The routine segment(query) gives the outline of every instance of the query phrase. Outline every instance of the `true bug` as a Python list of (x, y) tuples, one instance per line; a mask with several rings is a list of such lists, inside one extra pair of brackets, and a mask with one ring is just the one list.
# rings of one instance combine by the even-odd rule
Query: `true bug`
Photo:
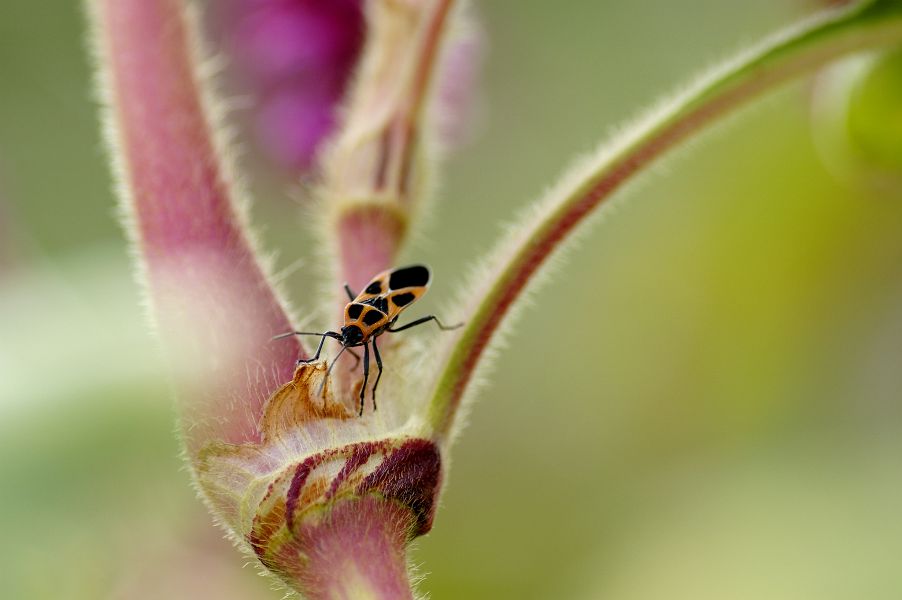
[[(463, 325), (446, 326), (434, 315), (425, 316), (400, 327), (393, 328), (400, 314), (427, 291), (431, 277), (429, 269), (423, 265), (413, 265), (385, 271), (373, 277), (361, 293), (356, 296), (346, 283), (344, 287), (350, 301), (345, 307), (344, 322), (341, 332), (329, 331), (322, 333), (296, 331), (276, 336), (276, 339), (293, 335), (312, 335), (322, 337), (313, 358), (299, 360), (298, 364), (308, 364), (319, 360), (326, 337), (336, 339), (342, 344), (342, 348), (329, 367), (326, 374), (327, 379), (338, 359), (344, 351), (354, 347), (364, 346), (363, 362), (364, 378), (360, 391), (360, 402), (359, 415), (363, 414), (365, 394), (369, 371), (369, 344), (372, 343), (373, 351), (378, 368), (378, 373), (372, 389), (373, 410), (376, 410), (376, 390), (383, 371), (383, 366), (376, 339), (385, 332), (399, 332), (433, 320), (441, 330), (453, 330)], [(359, 360), (359, 356), (351, 351)]]

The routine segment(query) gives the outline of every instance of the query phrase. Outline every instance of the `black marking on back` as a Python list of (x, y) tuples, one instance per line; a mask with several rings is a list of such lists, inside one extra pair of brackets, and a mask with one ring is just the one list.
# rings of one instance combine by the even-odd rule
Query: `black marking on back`
[(382, 294), (382, 285), (380, 281), (376, 280), (376, 281), (371, 282), (368, 286), (364, 291), (365, 294)]
[(403, 307), (407, 305), (412, 302), (415, 298), (415, 294), (408, 292), (392, 295), (391, 301), (398, 307)]
[(394, 290), (410, 287), (421, 287), (425, 286), (429, 283), (430, 275), (428, 268), (421, 265), (416, 265), (408, 267), (401, 268), (394, 271), (390, 274), (389, 289)]
[(365, 304), (373, 307), (379, 310), (384, 313), (388, 313), (388, 303), (385, 297), (381, 296), (378, 296), (361, 301), (361, 304)]
[(347, 309), (348, 317), (356, 320), (360, 316), (363, 309), (363, 304), (359, 303), (351, 303)]
[(376, 324), (385, 319), (387, 315), (385, 313), (375, 309), (370, 309), (363, 317), (363, 322), (367, 325), (371, 326)]

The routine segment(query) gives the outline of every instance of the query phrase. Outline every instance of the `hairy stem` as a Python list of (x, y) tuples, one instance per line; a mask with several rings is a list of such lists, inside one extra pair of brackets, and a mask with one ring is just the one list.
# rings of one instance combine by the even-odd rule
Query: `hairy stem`
[(177, 372), (189, 451), (212, 439), (236, 443), (258, 439), (257, 422), (266, 398), (293, 374), (295, 360), (302, 349), (297, 338), (271, 344), (271, 336), (291, 329), (288, 317), (262, 269), (245, 232), (243, 215), (234, 205), (234, 187), (216, 143), (212, 123), (200, 79), (193, 27), (181, 0), (87, 0), (95, 37), (102, 92), (107, 108), (108, 141), (117, 172), (126, 227), (133, 240), (155, 320)]
[(548, 257), (571, 237), (577, 227), (626, 183), (667, 152), (753, 98), (787, 80), (814, 69), (846, 53), (880, 45), (902, 42), (902, 0), (875, 0), (849, 8), (827, 11), (808, 21), (770, 37), (759, 46), (725, 63), (640, 121), (624, 135), (601, 148), (599, 152), (565, 176), (537, 208), (512, 229), (512, 233), (489, 258), (488, 276), (469, 289), (485, 290), (467, 305), (464, 328), (451, 340), (430, 398), (430, 422), (438, 440), (450, 440), (462, 400), (486, 351), (512, 307)]
[(345, 125), (326, 161), (325, 194), (334, 215), (333, 229), (341, 276), (356, 290), (365, 285), (372, 275), (393, 265), (397, 253), (405, 238), (414, 201), (419, 201), (424, 188), (417, 158), (423, 151), (427, 99), (431, 89), (454, 0), (429, 0), (418, 2), (375, 0), (368, 9), (369, 35), (358, 81), (351, 92)]
[(327, 521), (322, 524), (305, 528), (302, 533), (306, 541), (304, 547), (304, 566), (297, 575), (295, 584), (310, 600), (404, 600), (413, 598), (407, 564), (406, 549), (409, 526), (405, 509), (397, 504), (372, 498), (365, 498), (359, 500), (340, 502), (333, 508)]

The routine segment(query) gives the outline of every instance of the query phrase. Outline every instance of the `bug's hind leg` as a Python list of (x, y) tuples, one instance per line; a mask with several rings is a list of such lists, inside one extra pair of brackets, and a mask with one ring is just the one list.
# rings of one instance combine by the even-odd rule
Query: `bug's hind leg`
[(355, 352), (350, 348), (348, 348), (348, 352), (355, 358), (355, 364), (348, 370), (352, 370), (357, 368), (360, 364), (361, 358), (359, 354)]
[(450, 326), (446, 326), (434, 315), (428, 315), (430, 316), (423, 317), (405, 325), (394, 329), (389, 328), (387, 331), (394, 332), (399, 332), (419, 325), (431, 321), (435, 321), (435, 322), (441, 330), (452, 330), (461, 327), (464, 323), (460, 323)]
[(348, 284), (346, 282), (344, 285), (344, 289), (350, 301), (354, 301), (356, 297), (356, 296), (351, 290)]
[(372, 391), (372, 402), (374, 413), (377, 409), (376, 398), (376, 391), (383, 372), (383, 366), (380, 354), (378, 350), (376, 337), (372, 337), (372, 342), (374, 354), (378, 369), (378, 371)]
[(359, 416), (362, 416), (364, 407), (365, 392), (368, 380), (369, 366), (369, 351), (368, 344), (364, 344), (364, 356), (363, 361), (364, 377), (360, 392), (360, 399)]

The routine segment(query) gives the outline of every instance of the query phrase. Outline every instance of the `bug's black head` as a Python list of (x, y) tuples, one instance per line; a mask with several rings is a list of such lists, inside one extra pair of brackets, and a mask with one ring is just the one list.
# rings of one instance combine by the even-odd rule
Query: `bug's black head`
[(351, 346), (359, 344), (363, 338), (363, 331), (356, 325), (343, 326), (341, 332), (341, 343), (345, 346)]

